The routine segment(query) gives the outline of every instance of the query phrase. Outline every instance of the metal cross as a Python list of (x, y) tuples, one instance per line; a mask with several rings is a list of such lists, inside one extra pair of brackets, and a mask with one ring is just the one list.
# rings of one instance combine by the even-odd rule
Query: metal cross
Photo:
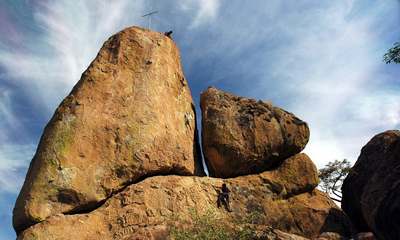
[(150, 12), (142, 16), (143, 17), (147, 17), (148, 19), (148, 29), (150, 29), (151, 25), (151, 19), (152, 15), (156, 14), (157, 13), (159, 12), (157, 11), (153, 11), (151, 12)]

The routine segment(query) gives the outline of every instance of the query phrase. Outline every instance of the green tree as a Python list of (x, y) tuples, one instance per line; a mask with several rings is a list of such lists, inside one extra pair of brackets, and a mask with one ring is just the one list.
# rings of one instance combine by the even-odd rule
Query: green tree
[(393, 47), (389, 49), (387, 53), (385, 54), (384, 55), (384, 60), (387, 64), (392, 62), (396, 63), (400, 63), (400, 42), (396, 42)]
[(322, 190), (329, 194), (333, 200), (340, 202), (342, 197), (341, 190), (341, 186), (345, 178), (349, 172), (351, 168), (351, 163), (346, 159), (338, 160), (332, 161), (326, 164), (325, 167), (319, 170), (319, 177), (321, 181), (320, 186)]

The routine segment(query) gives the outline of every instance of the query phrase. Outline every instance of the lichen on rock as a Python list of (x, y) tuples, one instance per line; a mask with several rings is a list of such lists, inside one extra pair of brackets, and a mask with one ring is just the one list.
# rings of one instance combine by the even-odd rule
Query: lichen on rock
[(192, 97), (181, 67), (179, 52), (174, 42), (163, 34), (136, 27), (132, 27), (119, 32), (106, 41), (97, 56), (84, 73), (72, 91), (60, 105), (44, 131), (38, 149), (27, 174), (26, 180), (16, 203), (13, 221), (15, 228), (18, 232), (35, 223), (57, 214), (78, 211), (97, 202), (101, 202), (123, 187), (144, 177), (155, 173), (164, 174), (199, 175), (203, 174), (198, 147), (196, 121)]

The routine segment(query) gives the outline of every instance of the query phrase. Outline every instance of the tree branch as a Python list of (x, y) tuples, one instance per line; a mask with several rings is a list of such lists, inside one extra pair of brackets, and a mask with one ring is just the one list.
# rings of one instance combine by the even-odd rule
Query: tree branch
[(341, 198), (340, 200), (336, 198), (330, 196), (331, 199), (333, 200), (341, 203)]
[(336, 197), (341, 198), (342, 198), (342, 196), (335, 192), (337, 191), (333, 190), (331, 191)]

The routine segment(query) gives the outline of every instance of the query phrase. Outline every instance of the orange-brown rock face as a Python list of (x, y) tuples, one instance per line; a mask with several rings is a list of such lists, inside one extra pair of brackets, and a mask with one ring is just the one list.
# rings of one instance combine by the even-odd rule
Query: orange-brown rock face
[[(17, 239), (22, 240), (34, 239), (39, 240), (56, 239), (60, 240), (79, 239), (169, 239), (171, 226), (179, 226), (183, 220), (191, 221), (191, 211), (202, 213), (210, 209), (221, 218), (220, 224), (233, 224), (249, 214), (258, 213), (256, 225), (267, 230), (268, 236), (274, 236), (278, 239), (304, 239), (300, 236), (312, 238), (319, 236), (323, 232), (337, 233), (346, 236), (348, 231), (347, 219), (343, 214), (327, 196), (317, 190), (313, 190), (318, 183), (317, 172), (313, 163), (303, 153), (287, 160), (277, 169), (254, 175), (243, 176), (226, 180), (206, 177), (174, 176), (163, 176), (151, 177), (130, 186), (120, 193), (110, 198), (100, 207), (92, 212), (72, 215), (56, 215), (23, 231)], [(223, 182), (227, 184), (231, 191), (230, 195), (232, 212), (216, 207), (217, 193)], [(281, 230), (270, 232), (270, 228)], [(291, 236), (296, 233), (299, 237)]]
[[(342, 207), (353, 223), (358, 232), (374, 232), (378, 239), (393, 240), (400, 239), (400, 158), (400, 131), (396, 130), (389, 130), (375, 136), (362, 148), (361, 153), (357, 161), (344, 181), (342, 187), (343, 198), (342, 199)], [(372, 237), (364, 233), (366, 239)]]
[(211, 174), (212, 176), (221, 177), (231, 177), (260, 172), (277, 165), (285, 159), (303, 150), (309, 139), (309, 130), (307, 124), (296, 117), (292, 114), (282, 109), (260, 101), (235, 96), (231, 94), (212, 88), (208, 88), (201, 96), (202, 120), (202, 132), (203, 152)]
[[(197, 147), (195, 114), (190, 91), (182, 71), (178, 49), (172, 40), (160, 33), (133, 27), (124, 30), (107, 40), (96, 57), (72, 91), (61, 104), (46, 127), (35, 155), (32, 161), (24, 184), (15, 206), (13, 222), (15, 228), (18, 232), (35, 223), (60, 213), (72, 213), (86, 210), (95, 207), (128, 184), (149, 176), (159, 174), (169, 174), (192, 175), (202, 171), (196, 164), (197, 159), (196, 152)], [(71, 228), (69, 232), (74, 234), (75, 230)], [(64, 217), (69, 220), (75, 217)]]

